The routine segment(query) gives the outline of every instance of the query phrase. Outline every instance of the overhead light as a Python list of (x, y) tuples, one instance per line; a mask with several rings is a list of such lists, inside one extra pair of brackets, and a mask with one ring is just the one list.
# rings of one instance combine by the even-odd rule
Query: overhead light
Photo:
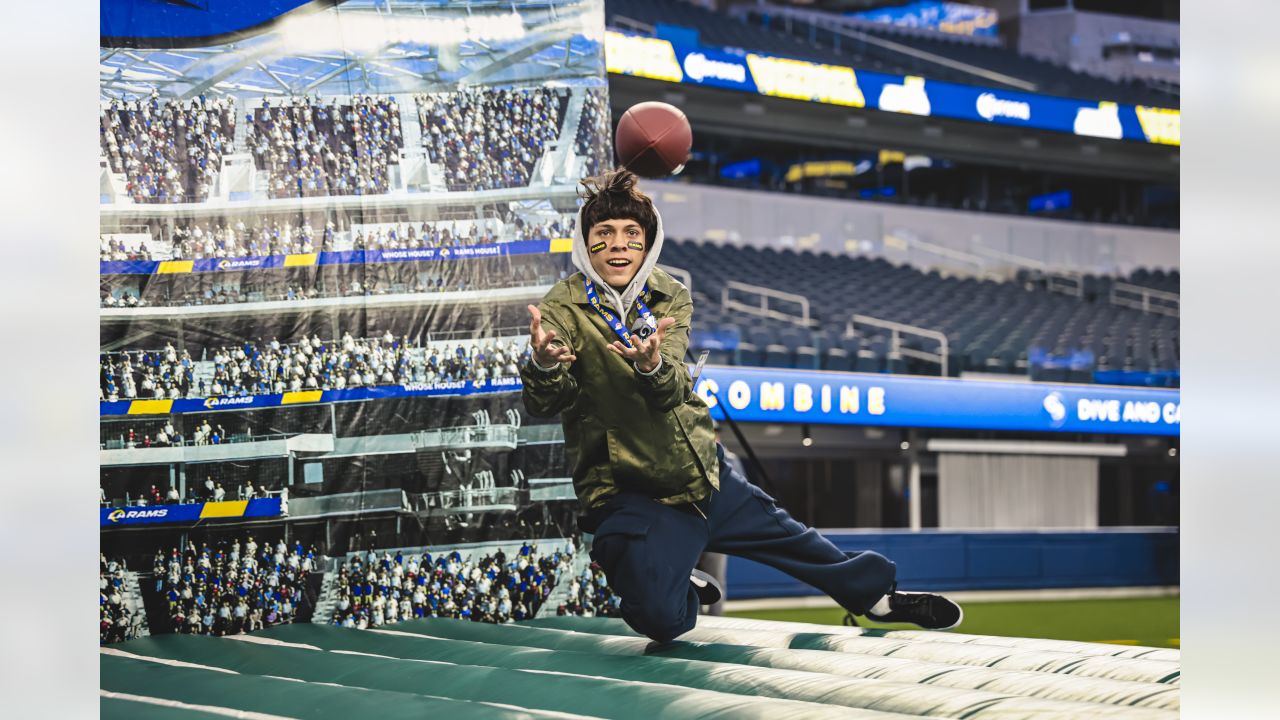
[(809, 425), (805, 423), (802, 427), (803, 437), (801, 442), (803, 447), (808, 447), (812, 446), (813, 442)]
[(909, 450), (910, 446), (910, 442), (905, 440), (900, 443), (900, 449), (904, 451)]
[(1175, 447), (1170, 447), (1168, 450), (1168, 455), (1171, 457), (1177, 457), (1178, 453), (1178, 449)]

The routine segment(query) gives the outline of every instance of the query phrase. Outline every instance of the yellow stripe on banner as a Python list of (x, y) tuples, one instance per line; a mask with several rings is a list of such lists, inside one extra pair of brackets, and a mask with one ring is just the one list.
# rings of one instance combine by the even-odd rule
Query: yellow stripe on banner
[(169, 399), (158, 399), (154, 400), (137, 400), (131, 401), (127, 414), (131, 415), (142, 414), (167, 414), (171, 411), (173, 400)]
[(312, 266), (316, 264), (318, 257), (318, 253), (311, 253), (309, 254), (292, 254), (285, 256), (284, 267)]
[(572, 238), (555, 238), (550, 240), (550, 253), (565, 253), (572, 252), (573, 240)]
[(239, 500), (237, 501), (211, 502), (206, 502), (201, 510), (200, 519), (210, 518), (242, 517), (246, 511), (248, 502), (247, 500)]
[(194, 261), (189, 260), (183, 261), (162, 261), (158, 267), (157, 274), (188, 273), (193, 272)]
[(281, 405), (287, 405), (301, 403), (307, 403), (320, 402), (323, 390), (315, 390), (313, 391), (303, 391), (287, 392), (282, 395)]

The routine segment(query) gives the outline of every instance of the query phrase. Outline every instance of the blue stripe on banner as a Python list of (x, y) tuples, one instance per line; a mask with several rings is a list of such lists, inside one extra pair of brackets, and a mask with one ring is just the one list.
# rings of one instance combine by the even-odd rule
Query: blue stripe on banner
[[(196, 523), (200, 519), (206, 503), (188, 503), (145, 507), (109, 508), (100, 508), (100, 527), (110, 527), (141, 524), (183, 523)], [(282, 504), (279, 497), (250, 499), (243, 514), (235, 517), (274, 517), (282, 514)]]
[(274, 517), (282, 514), (282, 504), (280, 498), (276, 497), (269, 498), (261, 498), (249, 500), (245, 511), (242, 517)]
[[(344, 265), (353, 264), (461, 260), (477, 258), (551, 253), (551, 239), (540, 239), (462, 247), (420, 248), (412, 249), (327, 252), (320, 252), (316, 265)], [(192, 273), (218, 272), (234, 272), (285, 267), (285, 255), (257, 257), (211, 258), (193, 260)], [(100, 261), (100, 275), (155, 274), (161, 265), (158, 261)]]
[(723, 419), (724, 411), (719, 402), (727, 403), (735, 420), (753, 422), (838, 424), (1013, 431), (1067, 432), (1177, 436), (1180, 432), (1180, 393), (1176, 390), (1103, 386), (986, 381), (754, 368), (707, 367), (696, 390), (711, 405), (714, 418)]
[[(718, 419), (725, 417), (719, 402), (727, 403), (735, 420), (751, 422), (836, 424), (1014, 431), (1097, 433), (1176, 436), (1180, 434), (1180, 391), (1174, 390), (1087, 385), (960, 380), (956, 379), (717, 366), (706, 367), (696, 389)], [(466, 381), (425, 383), (323, 391), (318, 402), (345, 402), (406, 397), (460, 396), (521, 391), (520, 377), (507, 377), (482, 382)], [(280, 406), (283, 395), (257, 395), (230, 398), (174, 399), (171, 413)], [(127, 414), (129, 402), (99, 403), (101, 416)]]

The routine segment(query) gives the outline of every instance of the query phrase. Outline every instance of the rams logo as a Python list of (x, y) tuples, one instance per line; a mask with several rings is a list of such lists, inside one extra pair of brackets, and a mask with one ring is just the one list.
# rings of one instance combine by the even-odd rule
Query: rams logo
[(207, 409), (212, 409), (220, 407), (237, 406), (245, 406), (252, 405), (254, 401), (254, 396), (242, 396), (238, 397), (209, 397), (204, 400), (203, 407)]
[(232, 264), (227, 260), (223, 260), (218, 263), (217, 267), (223, 270), (228, 269)]
[(144, 508), (140, 509), (117, 509), (113, 510), (108, 514), (107, 519), (110, 523), (118, 523), (122, 521), (128, 521), (150, 519), (162, 519), (167, 518), (168, 512), (168, 508)]
[(1044, 409), (1050, 416), (1052, 427), (1061, 427), (1065, 422), (1068, 413), (1066, 405), (1061, 394), (1057, 392), (1052, 392), (1045, 397), (1042, 404)]

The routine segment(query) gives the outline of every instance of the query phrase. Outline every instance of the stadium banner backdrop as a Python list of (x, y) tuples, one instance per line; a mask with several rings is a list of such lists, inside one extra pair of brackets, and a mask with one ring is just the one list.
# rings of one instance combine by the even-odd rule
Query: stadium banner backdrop
[(106, 508), (100, 509), (100, 526), (111, 527), (140, 524), (169, 523), (184, 523), (193, 524), (202, 520), (237, 518), (263, 518), (276, 517), (282, 515), (282, 503), (280, 497), (243, 500), (165, 505), (154, 507)]
[(608, 72), (676, 83), (702, 85), (776, 97), (922, 116), (931, 116), (1060, 132), (1083, 136), (1180, 146), (1180, 111), (1173, 109), (1099, 101), (1090, 101), (931, 80), (914, 76), (900, 76), (750, 52), (739, 52), (690, 44), (679, 38), (668, 39), (609, 30), (605, 41)]
[[(1173, 390), (1066, 384), (984, 381), (837, 372), (706, 366), (695, 389), (719, 420), (725, 420), (725, 403), (733, 419), (748, 422), (872, 425), (982, 430), (1154, 435), (1177, 436), (1180, 430), (1180, 392)], [(408, 384), (365, 388), (219, 398), (102, 402), (99, 409), (102, 416), (161, 414), (327, 402), (346, 402), (417, 396), (464, 396), (488, 393), (513, 393), (522, 388), (519, 377), (474, 381)]]
[(145, 260), (100, 261), (100, 275), (142, 275), (188, 273), (233, 272), (291, 267), (337, 265), (361, 265), (367, 263), (387, 263), (464, 260), (472, 258), (572, 252), (571, 238), (550, 238), (486, 244), (468, 247), (415, 248), (411, 249), (334, 251), (303, 254), (273, 255), (257, 257), (207, 258), (188, 260), (149, 261)]
[[(570, 272), (579, 179), (612, 166), (611, 123), (604, 55), (604, 0), (497, 3), (462, 0), (228, 0), (216, 3), (158, 3), (147, 0), (103, 0), (100, 15), (99, 157), (100, 181), (100, 347), (101, 549), (105, 556), (147, 574), (158, 551), (213, 549), (250, 535), (266, 549), (282, 541), (337, 559), (372, 548), (510, 547), (540, 537), (548, 554), (576, 535), (576, 513), (558, 421), (524, 418), (516, 369), (527, 349), (528, 303)], [(155, 582), (139, 587), (153, 634), (173, 630)], [(322, 589), (316, 573), (295, 616), (310, 620)], [(164, 502), (171, 487), (181, 500)]]

